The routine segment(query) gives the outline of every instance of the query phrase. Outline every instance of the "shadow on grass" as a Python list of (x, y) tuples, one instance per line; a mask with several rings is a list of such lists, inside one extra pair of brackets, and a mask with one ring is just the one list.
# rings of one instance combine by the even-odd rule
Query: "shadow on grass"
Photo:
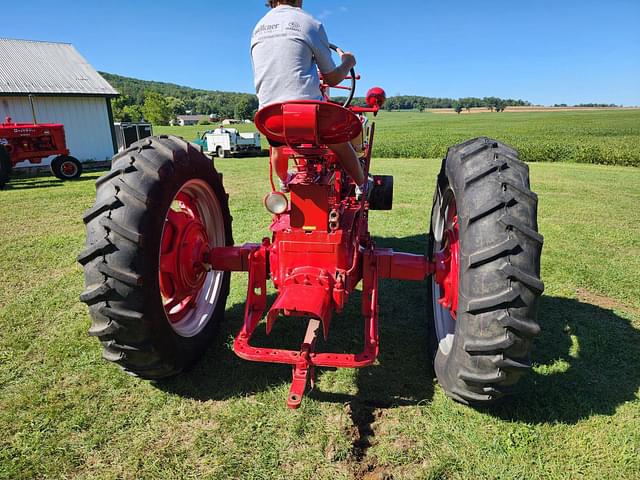
[[(630, 321), (605, 308), (565, 298), (544, 296), (540, 302), (539, 319), (543, 330), (533, 351), (534, 370), (522, 378), (513, 395), (485, 412), (503, 419), (533, 423), (575, 423), (594, 414), (613, 414), (622, 403), (635, 400), (640, 383), (640, 332), (632, 326)], [(308, 395), (318, 400), (335, 403), (357, 402), (378, 408), (428, 403), (433, 395), (432, 372), (426, 349), (427, 296), (425, 282), (382, 281), (380, 293), (380, 354), (378, 364), (357, 370), (356, 383), (359, 392), (355, 395), (314, 390)], [(227, 322), (223, 325), (217, 347), (210, 350), (195, 368), (183, 376), (157, 384), (160, 388), (185, 396), (202, 400), (219, 399), (248, 395), (276, 386), (291, 383), (291, 368), (286, 365), (256, 363), (240, 360), (231, 350), (232, 338), (240, 329), (244, 312), (244, 304), (236, 304), (227, 310)], [(334, 316), (328, 345), (319, 342), (318, 349), (337, 352), (358, 351), (362, 348), (362, 318), (360, 314), (360, 294), (355, 292), (343, 314)], [(277, 323), (271, 335), (267, 337), (262, 331), (256, 333), (254, 344), (272, 347), (299, 349), (306, 325), (294, 319), (284, 319)], [(424, 236), (414, 236), (400, 239), (376, 238), (377, 245), (407, 252), (418, 253), (425, 251)], [(319, 376), (328, 369), (318, 369)]]
[(1, 189), (5, 191), (33, 189), (38, 188), (58, 187), (62, 186), (62, 181), (54, 178), (49, 179), (47, 178), (40, 178), (36, 177), (38, 178), (20, 179), (21, 180), (12, 179)]
[[(504, 419), (522, 421), (530, 423), (575, 423), (594, 414), (612, 415), (618, 407), (626, 402), (636, 400), (640, 382), (640, 333), (629, 320), (609, 309), (567, 298), (543, 296), (540, 301), (538, 317), (542, 330), (536, 342), (532, 356), (535, 369), (522, 378), (513, 395), (490, 409), (486, 412)], [(424, 236), (417, 235), (400, 239), (386, 238), (377, 240), (378, 245), (413, 253), (424, 253), (426, 246)], [(400, 302), (398, 311), (407, 314), (411, 312), (429, 310), (420, 295), (413, 295), (413, 303)], [(400, 289), (413, 288), (417, 285), (409, 282), (400, 283)], [(422, 322), (424, 317), (413, 314), (415, 321)], [(414, 340), (426, 341), (423, 334)], [(383, 304), (386, 293), (383, 289)]]
[[(39, 174), (39, 175), (20, 177), (13, 177), (1, 190), (9, 191), (14, 190), (23, 190), (41, 188), (58, 187), (62, 186), (66, 182), (52, 176), (44, 174)], [(89, 181), (94, 182), (100, 175), (96, 172), (92, 171), (85, 174), (77, 179), (65, 181), (70, 183), (85, 182)]]
[(640, 385), (640, 332), (625, 318), (608, 309), (566, 298), (543, 296), (540, 303), (538, 318), (542, 328), (541, 335), (537, 340), (533, 356), (535, 371), (522, 379), (515, 395), (493, 408), (490, 413), (504, 419), (523, 421), (530, 423), (575, 423), (594, 414), (612, 415), (620, 405), (637, 399), (637, 392)]
[[(380, 408), (429, 402), (433, 395), (433, 383), (430, 364), (426, 350), (425, 314), (426, 308), (425, 286), (423, 282), (382, 281), (381, 285), (379, 318), (380, 352), (377, 364), (357, 370), (356, 382), (358, 390), (356, 395), (323, 391), (317, 388), (308, 393), (309, 397), (324, 402), (339, 403), (358, 402)], [(231, 350), (234, 335), (240, 330), (244, 313), (244, 302), (227, 309), (225, 322), (218, 338), (218, 346), (211, 349), (193, 370), (182, 376), (156, 383), (159, 388), (184, 396), (201, 400), (222, 399), (246, 395), (291, 382), (291, 366), (285, 365), (258, 363), (241, 360)], [(333, 317), (328, 341), (319, 340), (316, 351), (347, 352), (360, 352), (363, 345), (363, 319), (360, 311), (361, 297), (359, 292), (354, 292), (342, 314)], [(294, 318), (278, 320), (270, 336), (264, 334), (264, 327), (259, 327), (251, 340), (254, 345), (299, 350), (306, 328), (306, 323)], [(316, 372), (319, 379), (328, 369), (319, 367)], [(383, 244), (397, 248), (398, 239), (395, 245)], [(271, 295), (269, 304), (275, 299)]]
[[(405, 288), (395, 296), (391, 305), (381, 306), (380, 319), (381, 352), (377, 364), (357, 370), (358, 395), (322, 391), (317, 387), (308, 393), (309, 397), (323, 402), (342, 403), (357, 401), (373, 405), (378, 408), (412, 404), (431, 399), (433, 392), (433, 383), (430, 377), (426, 351), (422, 348), (426, 343), (421, 325), (414, 324), (406, 317), (396, 317), (393, 313), (400, 310), (403, 302), (411, 292)], [(234, 335), (240, 330), (244, 313), (244, 304), (236, 304), (226, 311), (226, 322), (221, 327), (217, 343), (192, 370), (180, 376), (155, 383), (159, 388), (186, 397), (201, 400), (219, 400), (251, 394), (291, 382), (291, 366), (285, 365), (250, 362), (238, 358), (231, 350)], [(317, 351), (356, 352), (362, 350), (362, 317), (359, 311), (360, 293), (355, 291), (344, 314), (334, 316), (328, 341), (319, 340)], [(267, 336), (262, 325), (252, 337), (252, 344), (267, 347), (299, 350), (307, 324), (300, 319), (290, 318), (277, 321), (271, 334)], [(317, 368), (316, 373), (319, 378), (328, 368)]]

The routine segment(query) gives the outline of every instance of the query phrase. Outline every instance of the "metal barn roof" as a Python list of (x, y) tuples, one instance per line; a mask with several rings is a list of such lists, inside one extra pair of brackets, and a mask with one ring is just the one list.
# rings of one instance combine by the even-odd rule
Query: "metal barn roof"
[(119, 93), (105, 80), (96, 71), (77, 51), (71, 44), (66, 43), (46, 42), (0, 38), (0, 95), (14, 94), (79, 95), (115, 96)]

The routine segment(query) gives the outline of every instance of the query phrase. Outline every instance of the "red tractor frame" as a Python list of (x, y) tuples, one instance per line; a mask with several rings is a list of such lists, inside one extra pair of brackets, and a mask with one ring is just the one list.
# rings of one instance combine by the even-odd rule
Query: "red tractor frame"
[[(529, 352), (539, 328), (535, 318), (537, 300), (544, 288), (538, 274), (542, 237), (537, 232), (536, 197), (529, 187), (528, 169), (512, 148), (485, 137), (451, 147), (438, 176), (429, 232), (425, 234), (426, 256), (376, 247), (367, 225), (370, 209), (390, 210), (393, 187), (391, 176), (373, 176), (373, 188), (361, 195), (327, 145), (352, 141), (360, 154), (365, 173), (369, 176), (375, 135), (375, 123), (369, 126), (367, 114), (375, 116), (386, 99), (382, 88), (370, 89), (365, 107), (349, 106), (358, 77), (352, 70), (350, 94), (343, 106), (327, 101), (296, 101), (270, 105), (256, 113), (256, 127), (271, 141), (282, 144), (295, 169), (287, 193), (277, 191), (273, 182), (264, 203), (273, 216), (269, 235), (256, 244), (233, 245), (231, 219), (221, 176), (197, 147), (177, 137), (163, 136), (143, 140), (112, 159), (112, 171), (97, 181), (96, 205), (85, 214), (87, 246), (78, 259), (85, 269), (86, 289), (80, 298), (89, 305), (93, 322), (89, 333), (101, 339), (105, 358), (146, 379), (159, 379), (179, 373), (199, 359), (214, 339), (216, 328), (224, 314), (231, 271), (249, 272), (244, 322), (232, 345), (235, 353), (245, 360), (292, 365), (292, 381), (286, 405), (297, 409), (309, 383), (313, 384), (316, 367), (361, 368), (376, 362), (379, 353), (378, 306), (381, 278), (421, 282), (431, 277), (424, 293), (432, 298), (432, 312), (425, 315), (436, 376), (446, 393), (460, 402), (484, 405), (504, 395), (530, 366)], [(357, 353), (328, 353), (315, 350), (318, 336), (328, 339), (333, 312), (341, 312), (360, 283), (364, 324), (363, 348)], [(276, 321), (294, 317), (309, 322), (299, 350), (267, 348), (252, 343), (252, 335), (263, 322), (268, 334)], [(270, 280), (278, 293), (269, 306), (266, 281)]]
[(56, 156), (52, 161), (50, 167), (53, 174), (61, 180), (69, 180), (78, 178), (82, 172), (82, 164), (75, 158), (69, 155), (65, 137), (64, 126), (60, 124), (16, 123), (8, 116), (0, 126), (0, 189), (8, 181), (14, 166), (25, 160), (35, 164), (40, 164), (42, 159), (52, 156)]

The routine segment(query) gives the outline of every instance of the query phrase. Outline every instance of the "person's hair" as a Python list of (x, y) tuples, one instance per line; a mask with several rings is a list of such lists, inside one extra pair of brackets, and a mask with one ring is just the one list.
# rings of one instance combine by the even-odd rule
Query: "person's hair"
[(297, 0), (269, 0), (267, 5), (273, 8), (281, 4), (284, 4), (294, 6), (297, 2)]

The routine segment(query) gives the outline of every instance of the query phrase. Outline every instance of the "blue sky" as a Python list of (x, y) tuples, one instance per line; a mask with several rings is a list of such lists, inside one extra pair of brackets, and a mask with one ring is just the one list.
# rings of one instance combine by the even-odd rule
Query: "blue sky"
[[(436, 0), (305, 0), (304, 9), (323, 20), (331, 41), (357, 54), (359, 72), (363, 75), (359, 95), (372, 85), (381, 85), (390, 96), (397, 94), (456, 97), (471, 96), (496, 96), (526, 99), (538, 104), (599, 102), (640, 105), (640, 0)], [(145, 79), (163, 81), (207, 89), (253, 92), (248, 42), (252, 27), (266, 11), (263, 0), (116, 1), (29, 0), (2, 4), (3, 18), (14, 19), (0, 26), (1, 37), (71, 42), (99, 70)]]

